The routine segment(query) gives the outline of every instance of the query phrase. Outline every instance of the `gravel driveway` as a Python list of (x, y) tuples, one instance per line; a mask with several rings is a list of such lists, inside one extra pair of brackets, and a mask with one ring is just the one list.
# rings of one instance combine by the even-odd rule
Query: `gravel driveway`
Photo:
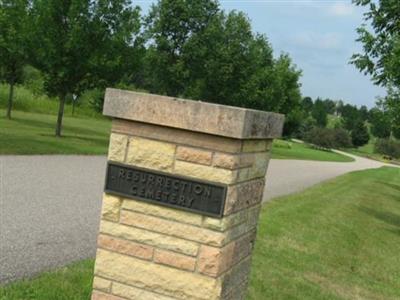
[[(31, 276), (39, 272), (95, 255), (97, 233), (106, 161), (104, 156), (0, 156), (0, 282), (8, 282), (22, 277)], [(385, 164), (357, 157), (354, 163), (340, 163), (288, 160), (271, 160), (267, 177), (266, 200), (298, 191), (322, 181), (351, 171), (379, 167)]]

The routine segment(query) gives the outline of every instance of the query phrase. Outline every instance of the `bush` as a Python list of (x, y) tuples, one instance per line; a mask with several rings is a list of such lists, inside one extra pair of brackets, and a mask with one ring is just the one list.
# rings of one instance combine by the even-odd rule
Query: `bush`
[(325, 128), (316, 127), (311, 130), (305, 135), (305, 141), (316, 146), (320, 148), (326, 149), (330, 149), (334, 147), (335, 143), (334, 142), (334, 137), (333, 130)]
[(333, 128), (334, 141), (335, 147), (338, 148), (348, 148), (352, 147), (352, 143), (351, 138), (349, 134), (345, 129), (341, 128), (335, 128), (334, 130)]
[(400, 159), (400, 142), (390, 139), (378, 139), (375, 145), (375, 151), (378, 153), (391, 157), (391, 158)]
[(328, 128), (321, 128), (315, 127), (306, 134), (305, 141), (321, 148), (327, 149), (336, 148), (347, 148), (352, 146), (351, 139), (349, 133), (345, 130), (341, 128), (330, 129)]

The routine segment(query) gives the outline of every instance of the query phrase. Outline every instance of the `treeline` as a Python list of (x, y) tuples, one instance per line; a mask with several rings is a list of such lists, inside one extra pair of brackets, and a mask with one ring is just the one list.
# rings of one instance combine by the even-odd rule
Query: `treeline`
[(23, 70), (28, 65), (41, 72), (45, 93), (52, 97), (57, 97), (60, 103), (56, 131), (57, 136), (61, 136), (62, 120), (65, 102), (73, 95), (76, 100), (88, 90), (94, 91), (93, 107), (101, 109), (105, 87), (112, 86), (143, 90), (154, 93), (277, 112), (290, 115), (301, 105), (300, 80), (301, 72), (293, 63), (287, 53), (274, 56), (272, 46), (265, 36), (253, 32), (248, 17), (240, 11), (224, 12), (216, 0), (161, 0), (152, 6), (149, 13), (145, 14), (129, 0), (68, 0), (0, 0), (0, 72), (2, 80), (10, 85), (7, 115), (10, 119), (14, 87), (23, 80)]

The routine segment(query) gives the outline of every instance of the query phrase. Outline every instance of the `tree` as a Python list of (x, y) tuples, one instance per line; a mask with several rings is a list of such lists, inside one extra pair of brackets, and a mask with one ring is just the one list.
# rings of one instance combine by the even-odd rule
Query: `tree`
[[(190, 39), (195, 39), (197, 34), (205, 29), (219, 11), (218, 4), (215, 0), (162, 0), (151, 7), (149, 14), (146, 19), (146, 33), (150, 46), (146, 55), (147, 79), (147, 86), (150, 91), (173, 96), (183, 95), (185, 88), (185, 82), (187, 74), (187, 70), (184, 59), (185, 53), (193, 48), (187, 49), (187, 44)], [(198, 61), (199, 52), (193, 56), (194, 61)]]
[(361, 71), (372, 76), (373, 81), (378, 85), (387, 86), (391, 84), (398, 88), (400, 87), (400, 42), (399, 38), (400, 26), (400, 1), (396, 0), (380, 0), (379, 2), (371, 0), (352, 0), (356, 5), (370, 8), (364, 15), (365, 23), (370, 23), (371, 27), (365, 24), (357, 29), (359, 36), (357, 40), (363, 44), (363, 53), (357, 53), (352, 56), (351, 62)]
[(67, 94), (79, 94), (94, 82), (98, 82), (104, 78), (106, 82), (111, 74), (115, 74), (114, 70), (125, 63), (124, 59), (119, 52), (121, 45), (130, 45), (139, 21), (138, 8), (133, 7), (130, 1), (122, 0), (106, 0), (102, 1), (76, 0), (67, 1), (59, 0), (52, 1), (34, 0), (32, 6), (34, 25), (34, 32), (30, 47), (36, 51), (32, 54), (34, 65), (45, 75), (45, 88), (48, 94), (59, 98), (60, 102), (56, 130), (56, 136), (61, 136), (63, 112)]
[(359, 110), (359, 115), (361, 119), (361, 120), (365, 122), (365, 121), (369, 120), (369, 113), (368, 108), (364, 105), (362, 105)]
[(314, 104), (312, 113), (312, 117), (316, 120), (317, 124), (317, 126), (322, 127), (326, 127), (327, 123), (327, 114), (324, 103), (320, 98), (317, 98)]
[(352, 0), (356, 5), (365, 6), (369, 9), (364, 15), (365, 24), (357, 29), (358, 35), (357, 41), (361, 42), (363, 46), (363, 53), (358, 53), (353, 55), (351, 61), (359, 70), (372, 77), (373, 82), (388, 89), (388, 95), (385, 99), (387, 107), (390, 112), (393, 134), (400, 137), (400, 96), (400, 57), (400, 38), (399, 34), (400, 30), (400, 1), (396, 0), (382, 0), (378, 1), (370, 0)]
[(183, 97), (230, 105), (287, 113), (298, 107), (301, 99), (299, 79), (301, 73), (292, 62), (289, 56), (284, 53), (274, 60), (271, 46), (265, 36), (253, 33), (249, 19), (244, 13), (233, 11), (228, 14), (220, 10), (217, 1), (207, 0), (196, 1), (192, 0), (162, 0), (153, 6), (146, 20), (148, 49), (145, 60), (146, 78), (144, 88), (157, 93)]
[(377, 107), (374, 108), (370, 110), (371, 119), (370, 117), (371, 127), (371, 132), (375, 137), (382, 138), (389, 138), (391, 134), (391, 122), (390, 117), (387, 112)]
[(342, 107), (342, 112), (341, 114), (344, 122), (344, 126), (347, 130), (351, 131), (355, 128), (357, 123), (359, 123), (361, 118), (360, 117), (359, 111), (357, 107), (349, 104), (347, 104)]
[(329, 99), (326, 99), (322, 102), (324, 102), (325, 109), (328, 115), (329, 114), (333, 114), (335, 113), (336, 105), (335, 101)]
[(355, 147), (359, 147), (365, 145), (369, 142), (370, 137), (369, 136), (368, 130), (364, 123), (360, 120), (355, 124), (355, 125), (354, 129), (351, 131), (351, 135), (352, 143)]
[(14, 86), (22, 80), (23, 68), (27, 61), (27, 49), (26, 45), (28, 22), (28, 0), (0, 0), (0, 66), (2, 76), (9, 85), (9, 92), (6, 117), (11, 120), (11, 113), (13, 104)]
[(305, 112), (309, 114), (309, 112), (310, 114), (313, 108), (313, 101), (311, 97), (304, 97), (302, 100), (301, 104), (302, 108)]

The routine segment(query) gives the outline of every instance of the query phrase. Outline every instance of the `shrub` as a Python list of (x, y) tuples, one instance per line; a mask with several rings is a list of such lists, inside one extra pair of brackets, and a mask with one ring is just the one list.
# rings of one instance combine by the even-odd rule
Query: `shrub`
[(316, 146), (320, 148), (326, 149), (330, 149), (334, 147), (334, 145), (335, 147), (333, 130), (325, 128), (316, 127), (311, 130), (305, 135), (305, 141)]
[(315, 127), (306, 134), (305, 141), (321, 148), (327, 149), (336, 148), (347, 148), (352, 146), (351, 139), (349, 133), (345, 130), (341, 128), (330, 129), (328, 128), (321, 128)]
[(400, 142), (392, 139), (378, 139), (375, 145), (375, 151), (378, 153), (391, 157), (391, 158), (400, 159)]
[(335, 128), (334, 130), (333, 128), (334, 142), (335, 148), (348, 148), (352, 147), (352, 143), (351, 138), (349, 134), (345, 129), (341, 128)]

